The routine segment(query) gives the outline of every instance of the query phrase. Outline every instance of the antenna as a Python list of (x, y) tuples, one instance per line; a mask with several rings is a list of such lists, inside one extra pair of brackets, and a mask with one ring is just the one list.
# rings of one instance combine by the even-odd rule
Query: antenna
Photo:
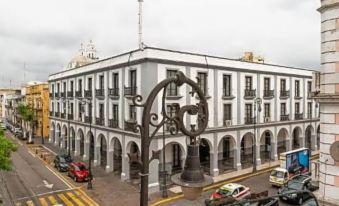
[(138, 0), (139, 4), (139, 14), (138, 12), (139, 20), (139, 40), (138, 45), (139, 43), (139, 49), (143, 50), (142, 34), (142, 4), (143, 0)]

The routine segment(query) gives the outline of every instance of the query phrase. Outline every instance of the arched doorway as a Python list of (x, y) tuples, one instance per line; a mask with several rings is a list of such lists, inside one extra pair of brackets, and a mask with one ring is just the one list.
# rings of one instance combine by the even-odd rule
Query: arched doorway
[(105, 168), (107, 164), (107, 143), (105, 137), (106, 136), (100, 135), (99, 134), (100, 150), (100, 166)]
[[(183, 168), (182, 169), (184, 158), (185, 153), (184, 149), (181, 144), (180, 144), (176, 142), (172, 142), (165, 145), (165, 163), (166, 161), (165, 167), (166, 171), (171, 175), (172, 174), (179, 173), (181, 172)], [(163, 153), (161, 153), (160, 163), (159, 168), (159, 170), (163, 171)]]
[(84, 134), (82, 130), (80, 128), (78, 132), (79, 138), (79, 144), (80, 152), (80, 156), (83, 156), (84, 154), (85, 143), (84, 138)]
[(253, 133), (246, 133), (243, 137), (241, 141), (241, 162), (242, 168), (248, 168), (253, 166), (253, 153), (254, 155), (253, 146)]
[(312, 150), (312, 141), (313, 127), (310, 125), (306, 128), (305, 133), (305, 147), (309, 149), (311, 152)]
[(200, 142), (199, 149), (199, 153), (201, 166), (203, 169), (204, 173), (209, 174), (210, 172), (210, 145), (207, 139), (202, 138)]
[(277, 150), (279, 160), (280, 158), (280, 154), (286, 152), (288, 149), (288, 139), (287, 141), (288, 135), (288, 131), (284, 128), (283, 128), (279, 130), (277, 138)]
[(91, 156), (89, 156), (92, 161), (94, 160), (95, 146), (94, 137), (92, 133), (90, 131), (89, 136), (89, 155)]
[(60, 146), (61, 148), (61, 140), (62, 142), (61, 137), (61, 128), (60, 124), (57, 124), (57, 128), (56, 133), (57, 135), (56, 136), (59, 148)]
[(317, 128), (317, 149), (320, 150), (320, 124)]
[(130, 161), (129, 160), (130, 166), (130, 178), (133, 184), (134, 183), (138, 183), (140, 178), (140, 174), (139, 176), (140, 170), (140, 166), (138, 162), (132, 161), (131, 160), (132, 156), (136, 157), (136, 160), (140, 160), (140, 151), (137, 144), (136, 143), (132, 141), (131, 143), (130, 141), (130, 147), (129, 151)]
[(53, 121), (51, 125), (51, 129), (50, 132), (51, 130), (50, 138), (50, 142), (53, 143), (55, 142), (55, 131), (56, 133), (55, 128), (55, 124)]
[(294, 128), (292, 135), (292, 149), (294, 149), (292, 150), (297, 149), (301, 147), (300, 143), (300, 139), (301, 129), (299, 127), (295, 127), (297, 128)]
[(71, 149), (74, 153), (75, 149), (75, 132), (73, 127), (71, 127), (70, 130), (71, 145)]
[(236, 144), (234, 138), (230, 136), (225, 136), (227, 137), (223, 137), (218, 146), (218, 163), (219, 173), (226, 173), (234, 170), (235, 168), (236, 147)]
[(119, 175), (119, 177), (122, 171), (122, 149), (121, 144), (119, 140), (120, 139), (114, 138), (113, 141), (114, 141), (113, 146), (113, 170), (114, 174)]
[(273, 134), (269, 131), (265, 131), (262, 135), (260, 139), (260, 155), (261, 163), (269, 162), (271, 159), (271, 152), (273, 152), (273, 150), (271, 142), (273, 138)]
[(62, 131), (62, 137), (64, 138), (63, 141), (64, 143), (63, 148), (66, 149), (68, 148), (68, 131), (66, 125), (64, 125)]

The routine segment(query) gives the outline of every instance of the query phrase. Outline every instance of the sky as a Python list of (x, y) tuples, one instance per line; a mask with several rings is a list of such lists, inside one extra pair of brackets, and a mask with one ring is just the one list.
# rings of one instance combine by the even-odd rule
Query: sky
[[(148, 46), (234, 58), (242, 57), (244, 51), (252, 51), (256, 55), (264, 56), (266, 63), (292, 66), (318, 70), (320, 66), (320, 14), (316, 10), (320, 5), (320, 0), (143, 0), (143, 41)], [(116, 55), (134, 49), (138, 48), (138, 0), (14, 0), (6, 1), (2, 0), (0, 4), (0, 87), (17, 87), (27, 81), (47, 81), (49, 74), (61, 71), (78, 52), (81, 43), (87, 44), (91, 39), (94, 43), (100, 59)]]

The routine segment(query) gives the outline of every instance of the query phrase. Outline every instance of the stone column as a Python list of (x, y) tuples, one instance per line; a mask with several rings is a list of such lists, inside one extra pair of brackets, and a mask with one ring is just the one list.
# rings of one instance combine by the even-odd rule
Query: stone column
[(158, 192), (159, 190), (159, 160), (155, 159), (149, 165), (149, 173), (152, 175), (149, 175), (149, 183), (148, 188), (149, 186), (149, 192), (151, 193)]
[(107, 173), (110, 172), (114, 171), (113, 170), (113, 152), (114, 152), (113, 150), (109, 150), (107, 153), (107, 162), (106, 167), (105, 169)]
[(303, 136), (299, 136), (299, 140), (298, 138), (299, 144), (299, 148), (305, 147), (305, 137)]
[(314, 151), (318, 150), (317, 146), (317, 142), (316, 135), (312, 135), (311, 138), (311, 147), (312, 151)]
[[(261, 165), (261, 161), (260, 152), (261, 154), (260, 149), (261, 149), (260, 146), (260, 141), (259, 144), (257, 143), (256, 149), (255, 153), (256, 151), (256, 158), (257, 158), (256, 162), (257, 166), (260, 166)], [(258, 141), (258, 138), (257, 139)]]
[(75, 142), (75, 147), (74, 156), (78, 156), (80, 153), (80, 137), (76, 137)]
[(278, 160), (277, 145), (277, 143), (275, 142), (271, 142), (271, 151), (270, 156), (271, 154), (271, 159), (275, 161)]
[(54, 145), (57, 146), (59, 145), (60, 139), (60, 131), (56, 131), (55, 136)]
[[(51, 129), (49, 132), (49, 141), (47, 142), (51, 143), (54, 143), (55, 141), (55, 130)], [(24, 135), (24, 130), (23, 133)]]
[(85, 140), (84, 146), (84, 150), (83, 159), (85, 161), (89, 160), (89, 150), (90, 144), (88, 140)]
[(59, 140), (60, 144), (60, 148), (64, 148), (65, 146), (65, 135), (63, 134), (61, 134), (61, 139)]
[(94, 148), (94, 152), (93, 165), (96, 166), (100, 165), (101, 157), (100, 151), (101, 147), (100, 144), (99, 146), (95, 146)]
[(218, 160), (218, 152), (214, 151), (215, 152), (210, 152), (210, 174), (211, 176), (215, 176), (219, 175)]
[(130, 171), (129, 156), (128, 158), (127, 154), (123, 154), (122, 161), (122, 165), (121, 180), (126, 181), (124, 180), (129, 180), (130, 178)]

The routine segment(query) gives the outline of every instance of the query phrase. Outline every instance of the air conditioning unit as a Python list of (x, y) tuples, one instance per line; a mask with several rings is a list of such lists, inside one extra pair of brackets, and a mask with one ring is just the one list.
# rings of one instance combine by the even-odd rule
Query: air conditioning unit
[(270, 122), (271, 120), (271, 118), (269, 117), (265, 117), (264, 120), (264, 122)]
[(228, 127), (232, 126), (232, 120), (225, 120), (225, 126)]

